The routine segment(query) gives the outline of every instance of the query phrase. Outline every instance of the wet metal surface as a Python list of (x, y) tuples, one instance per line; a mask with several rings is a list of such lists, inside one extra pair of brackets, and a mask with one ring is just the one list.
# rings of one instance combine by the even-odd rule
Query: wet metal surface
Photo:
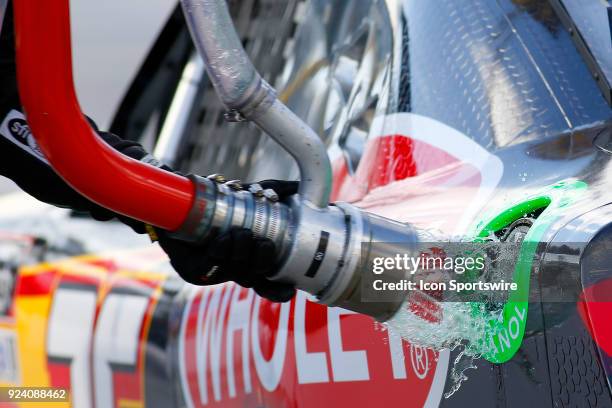
[(563, 131), (612, 117), (612, 112), (601, 95), (585, 63), (547, 1), (445, 1), (438, 2), (405, 2), (408, 54), (406, 58), (410, 91), (410, 111), (439, 120), (463, 132), (487, 148), (492, 150), (526, 140), (557, 134)]

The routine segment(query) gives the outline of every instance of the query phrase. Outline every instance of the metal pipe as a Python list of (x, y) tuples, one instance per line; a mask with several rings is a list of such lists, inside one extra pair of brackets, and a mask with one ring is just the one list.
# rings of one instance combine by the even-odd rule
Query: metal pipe
[(249, 100), (261, 79), (243, 49), (237, 34), (233, 27), (233, 23), (224, 1), (196, 0), (181, 1), (188, 25), (199, 52), (208, 68), (209, 77), (223, 103), (232, 109), (237, 109), (248, 104)]
[(254, 68), (241, 43), (224, 0), (181, 0), (188, 26), (197, 48), (205, 62), (208, 74), (221, 100), (229, 110), (251, 120), (289, 152), (298, 164), (301, 178), (300, 193), (301, 198), (319, 208), (324, 208), (328, 205), (331, 188), (331, 166), (325, 146), (316, 133), (277, 99), (276, 94), (272, 87), (264, 81)]
[(161, 130), (153, 154), (157, 158), (163, 163), (173, 167), (178, 166), (176, 162), (181, 146), (186, 140), (187, 133), (190, 129), (196, 112), (200, 105), (203, 92), (203, 81), (205, 73), (204, 63), (198, 53), (194, 52), (184, 69)]

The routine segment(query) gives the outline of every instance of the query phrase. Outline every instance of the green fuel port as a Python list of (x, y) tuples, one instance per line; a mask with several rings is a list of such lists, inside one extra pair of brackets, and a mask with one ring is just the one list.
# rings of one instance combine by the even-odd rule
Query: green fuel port
[[(544, 234), (558, 217), (566, 211), (567, 207), (578, 200), (584, 193), (588, 185), (582, 181), (572, 179), (559, 182), (534, 195), (520, 201), (491, 217), (486, 218), (477, 224), (472, 235), (478, 237), (474, 240), (483, 242), (494, 234), (501, 235), (502, 231), (510, 226), (518, 220), (532, 214), (533, 221), (530, 228), (526, 232), (521, 244), (517, 261), (512, 277), (512, 281), (517, 284), (517, 290), (510, 292), (498, 318), (489, 320), (480, 343), (470, 345), (474, 352), (480, 354), (489, 361), (495, 363), (502, 363), (511, 359), (519, 349), (523, 339), (527, 319), (530, 276), (538, 245)], [(477, 302), (471, 302), (470, 308), (473, 318), (482, 318), (484, 307), (483, 303)]]

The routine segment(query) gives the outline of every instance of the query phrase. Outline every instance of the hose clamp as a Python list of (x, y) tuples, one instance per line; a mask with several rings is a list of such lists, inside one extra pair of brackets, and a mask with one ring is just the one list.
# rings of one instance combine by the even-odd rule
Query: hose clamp
[(189, 212), (184, 222), (179, 229), (169, 234), (171, 237), (191, 242), (202, 242), (209, 234), (211, 229), (215, 211), (217, 195), (217, 186), (212, 180), (191, 174), (186, 176), (194, 185), (194, 198)]

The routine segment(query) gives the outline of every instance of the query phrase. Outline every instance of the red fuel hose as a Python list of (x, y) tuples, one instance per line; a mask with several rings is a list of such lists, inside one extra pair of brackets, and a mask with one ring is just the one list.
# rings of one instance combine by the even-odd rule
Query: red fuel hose
[(97, 136), (82, 113), (75, 92), (72, 74), (70, 19), (69, 0), (15, 0), (14, 5), (17, 54), (17, 66), (20, 97), (32, 132), (45, 155), (58, 174), (76, 190), (91, 200), (116, 212), (171, 231), (178, 229), (186, 218), (194, 198), (194, 186), (190, 180), (129, 158), (111, 148)]

